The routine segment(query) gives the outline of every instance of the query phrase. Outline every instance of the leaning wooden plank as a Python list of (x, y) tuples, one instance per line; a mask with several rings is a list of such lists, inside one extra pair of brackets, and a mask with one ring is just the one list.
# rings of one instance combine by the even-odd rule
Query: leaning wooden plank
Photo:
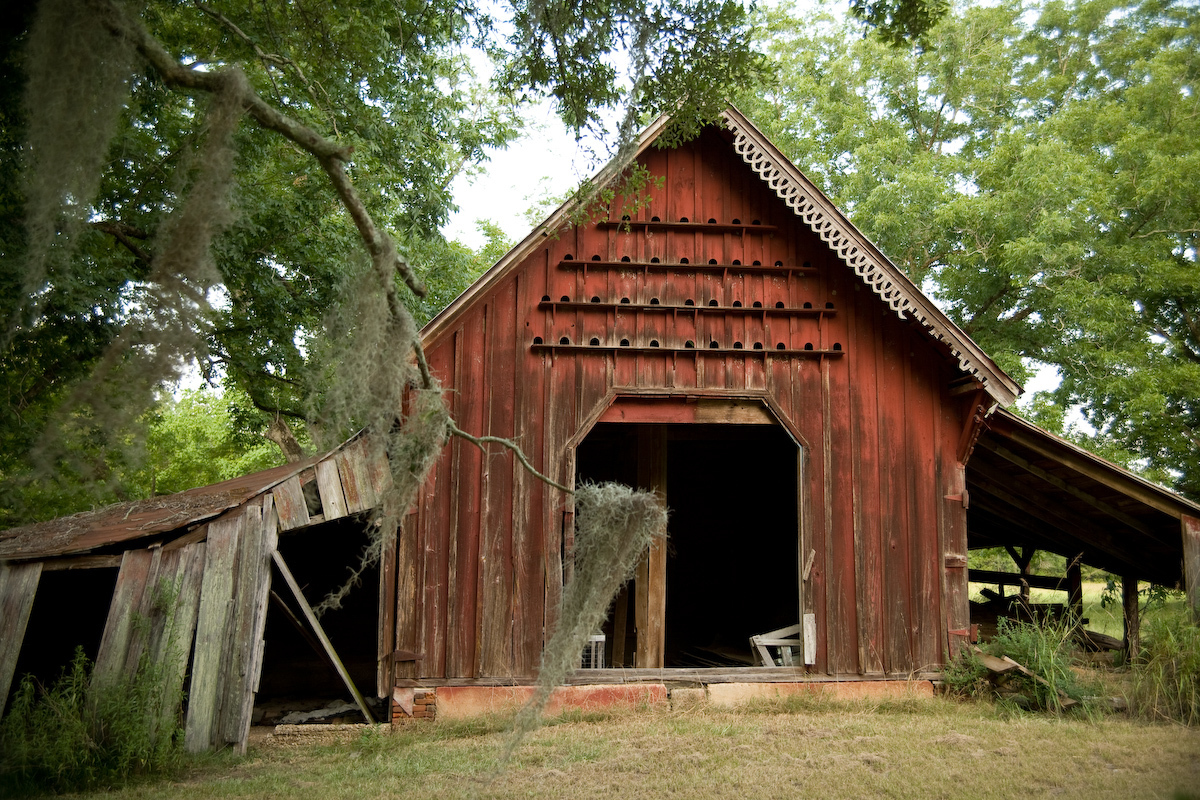
[(155, 554), (146, 548), (125, 551), (110, 604), (108, 614), (93, 670), (92, 687), (97, 688), (110, 685), (124, 673), (131, 638), (133, 634), (134, 616), (140, 609), (142, 599), (155, 559)]
[(161, 692), (158, 703), (159, 717), (153, 733), (157, 736), (159, 732), (169, 733), (174, 730), (180, 707), (187, 664), (191, 653), (200, 599), (206, 548), (206, 542), (196, 542), (179, 550), (164, 552), (164, 560), (174, 552), (178, 552), (173, 583), (175, 602), (157, 639), (151, 642), (151, 658), (162, 670)]
[(189, 752), (201, 752), (210, 749), (214, 743), (215, 724), (223, 689), (221, 678), (223, 657), (228, 639), (229, 620), (234, 588), (234, 573), (240, 524), (238, 517), (220, 519), (210, 524), (198, 615), (188, 713), (185, 729), (185, 749)]
[(329, 521), (346, 516), (348, 511), (335, 458), (328, 458), (316, 465), (316, 478), (319, 495), (321, 499), (324, 519)]
[(304, 526), (310, 524), (310, 519), (299, 476), (296, 475), (275, 487), (272, 493), (274, 504), (277, 510), (281, 529), (285, 531)]
[(355, 700), (368, 723), (375, 723), (361, 694), (354, 684), (344, 666), (303, 595), (300, 588), (278, 550), (274, 550), (271, 555), (276, 565), (301, 609), (306, 619), (335, 668)]
[(230, 680), (225, 693), (226, 705), (223, 713), (222, 732), (225, 741), (236, 745), (240, 754), (245, 752), (261, 664), (262, 644), (270, 586), (270, 553), (275, 550), (277, 543), (278, 521), (271, 497), (266, 496), (261, 507), (251, 507), (245, 516), (248, 521), (243, 531), (236, 618), (232, 633), (235, 644), (235, 657), (231, 663)]
[(42, 569), (41, 561), (17, 565), (0, 564), (0, 719), (2, 716), (20, 652)]
[(226, 666), (215, 734), (218, 744), (237, 742), (241, 728), (241, 713), (246, 704), (245, 694), (252, 694), (252, 682), (248, 674), (253, 662), (256, 645), (252, 638), (256, 615), (253, 605), (257, 595), (257, 586), (261, 581), (261, 571), (267, 566), (262, 548), (263, 532), (262, 507), (258, 502), (245, 506), (240, 516), (239, 551), (234, 579), (234, 588), (229, 627), (229, 660)]

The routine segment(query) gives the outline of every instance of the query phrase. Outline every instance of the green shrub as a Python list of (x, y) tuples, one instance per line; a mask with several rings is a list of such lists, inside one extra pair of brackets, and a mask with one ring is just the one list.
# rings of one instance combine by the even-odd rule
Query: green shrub
[[(177, 699), (162, 697), (162, 668), (143, 657), (135, 676), (100, 687), (92, 687), (92, 666), (80, 648), (69, 666), (52, 686), (40, 692), (33, 678), (27, 675), (22, 680), (0, 728), (0, 796), (80, 790), (120, 784), (134, 777), (166, 771), (177, 764), (181, 753), (181, 731), (178, 724)], [(165, 731), (160, 723), (166, 717), (173, 722)]]
[(1071, 665), (1075, 649), (1072, 625), (1066, 622), (1048, 619), (1028, 622), (1001, 618), (997, 635), (985, 646), (985, 651), (998, 657), (1005, 655), (1025, 667), (1042, 680), (1038, 680), (1016, 673), (1010, 679), (1031, 702), (1031, 708), (1059, 713), (1063, 710), (1062, 696), (1081, 701), (1086, 693)]
[(992, 687), (988, 679), (988, 672), (978, 655), (969, 650), (962, 650), (943, 668), (943, 682), (948, 692), (953, 696), (967, 698), (979, 697), (992, 694)]
[(1171, 720), (1188, 725), (1200, 724), (1200, 628), (1191, 622), (1186, 614), (1156, 616), (1148, 621), (1142, 630), (1142, 648), (1138, 658), (1132, 666), (1132, 683), (1129, 700), (1131, 712), (1146, 719)]

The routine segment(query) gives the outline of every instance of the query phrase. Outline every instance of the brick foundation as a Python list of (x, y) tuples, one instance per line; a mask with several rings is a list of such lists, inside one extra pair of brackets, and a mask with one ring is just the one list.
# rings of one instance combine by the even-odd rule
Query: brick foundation
[[(667, 689), (663, 683), (639, 683), (559, 687), (553, 694), (545, 712), (552, 717), (569, 709), (594, 710), (617, 707), (630, 708), (671, 703), (671, 708), (691, 708), (709, 704), (720, 707), (732, 707), (757, 700), (773, 699), (799, 694), (824, 696), (839, 700), (926, 697), (934, 695), (931, 681), (870, 680), (866, 681), (820, 681), (785, 683), (713, 683), (703, 687)], [(511, 713), (525, 703), (536, 690), (531, 686), (488, 687), (482, 686), (459, 687), (418, 688), (398, 687), (393, 691), (391, 720), (394, 725), (408, 720), (437, 718), (440, 710), (443, 718), (466, 718), (495, 713)]]
[(437, 715), (437, 690), (433, 688), (408, 688), (396, 687), (393, 692), (391, 707), (391, 721), (394, 725), (410, 719), (435, 719)]

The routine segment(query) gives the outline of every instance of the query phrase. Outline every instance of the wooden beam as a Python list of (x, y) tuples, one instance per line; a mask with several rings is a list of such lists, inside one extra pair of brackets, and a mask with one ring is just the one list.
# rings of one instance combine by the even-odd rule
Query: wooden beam
[(52, 559), (41, 562), (43, 573), (48, 572), (81, 569), (102, 568), (120, 568), (122, 560), (122, 554), (112, 555), (88, 555), (64, 558)]
[(274, 550), (270, 555), (292, 593), (313, 632), (344, 683), (352, 695), (368, 724), (375, 722), (361, 694), (353, 682), (304, 596), (299, 586), (278, 550)]
[(968, 575), (969, 581), (978, 583), (995, 584), (1007, 586), (1020, 586), (1025, 583), (1034, 588), (1067, 591), (1069, 587), (1065, 577), (1020, 574), (978, 569), (968, 569)]
[(1110, 532), (1062, 509), (1055, 501), (1025, 487), (1019, 487), (1019, 495), (1007, 489), (1007, 477), (992, 468), (981, 464), (973, 466), (973, 472), (986, 482), (974, 481), (978, 491), (985, 492), (1041, 522), (1057, 529), (1126, 563), (1132, 562), (1136, 553), (1152, 559), (1145, 546), (1131, 541), (1124, 541)]
[(0, 564), (0, 717), (2, 717), (8, 694), (11, 686), (33, 603), (43, 567), (41, 561), (17, 565)]
[(1076, 486), (1069, 483), (1025, 459), (999, 444), (984, 437), (979, 443), (980, 446), (1072, 496), (1141, 533), (1151, 536), (1155, 535), (1150, 526)]
[(1067, 566), (1068, 606), (1069, 617), (1073, 623), (1078, 623), (1082, 618), (1082, 575), (1081, 571), (1083, 554), (1081, 553), (1069, 561)]
[(1183, 568), (1185, 580), (1187, 602), (1192, 614), (1193, 621), (1200, 625), (1200, 519), (1183, 514), (1181, 521), (1183, 560)]
[(1137, 658), (1140, 649), (1140, 627), (1138, 593), (1138, 581), (1136, 575), (1129, 574), (1122, 576), (1124, 646), (1127, 664)]
[(1145, 485), (1118, 467), (1099, 463), (1083, 454), (1073, 452), (1065, 447), (1056, 448), (1049, 445), (1044, 437), (1035, 436), (1019, 429), (1011, 429), (999, 434), (1098, 482), (1172, 517), (1179, 518), (1181, 514), (1179, 504), (1172, 501), (1165, 490), (1155, 491), (1155, 487)]

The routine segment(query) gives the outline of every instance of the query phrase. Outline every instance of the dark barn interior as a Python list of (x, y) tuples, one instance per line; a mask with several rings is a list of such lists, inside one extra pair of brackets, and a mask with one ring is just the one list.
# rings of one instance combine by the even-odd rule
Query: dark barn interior
[[(670, 515), (666, 570), (665, 667), (747, 666), (751, 663), (750, 636), (797, 623), (799, 612), (797, 465), (798, 449), (781, 427), (769, 425), (598, 423), (577, 450), (576, 478), (582, 481), (614, 480), (651, 489), (638, 466), (655, 457), (647, 447), (665, 450), (665, 493)], [(632, 666), (637, 632), (632, 600), (637, 594), (636, 577), (614, 602), (605, 625), (607, 665)], [(754, 554), (752, 567), (745, 559), (748, 553)]]
[[(346, 689), (281, 582), (273, 586), (264, 635), (263, 668), (257, 702), (285, 698), (348, 698)], [(361, 553), (368, 542), (363, 518), (352, 515), (329, 523), (286, 533), (279, 538), (279, 549), (309, 602), (314, 608), (347, 578), (351, 566), (357, 565)], [(377, 659), (379, 569), (377, 565), (366, 570), (338, 609), (329, 609), (319, 621), (357, 687), (366, 694), (373, 694)]]

